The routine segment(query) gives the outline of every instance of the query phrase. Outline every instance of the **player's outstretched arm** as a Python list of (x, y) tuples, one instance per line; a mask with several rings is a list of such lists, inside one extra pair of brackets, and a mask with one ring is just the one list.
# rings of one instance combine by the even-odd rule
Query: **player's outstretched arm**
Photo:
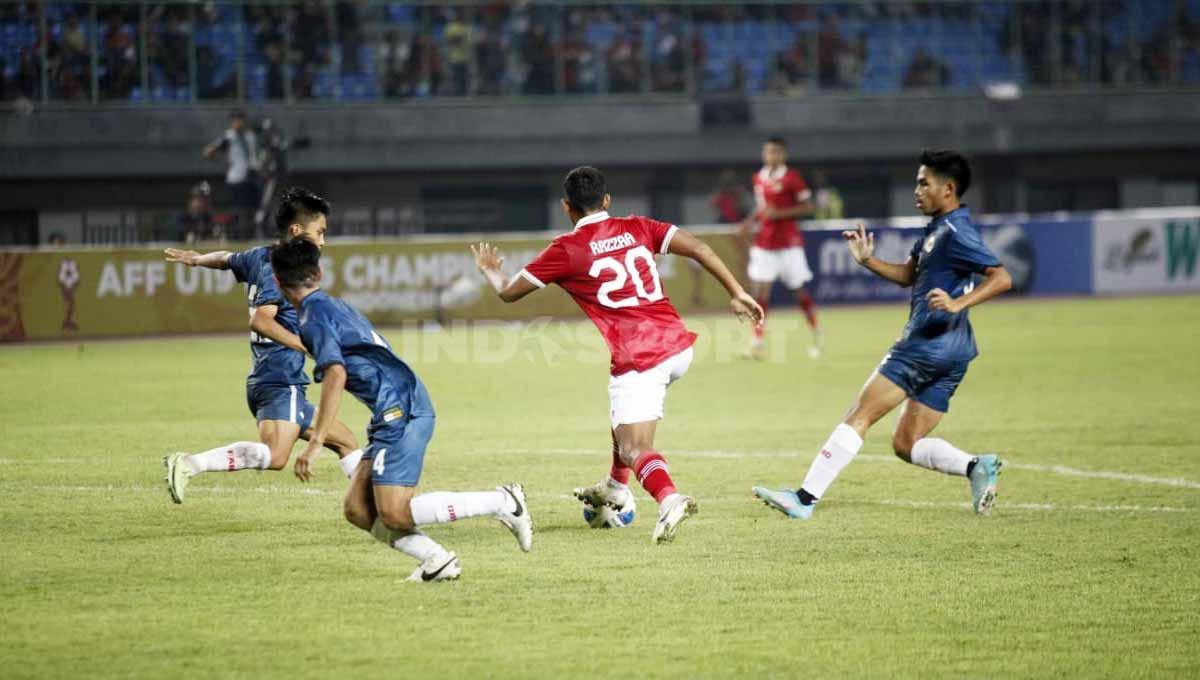
[(259, 335), (270, 339), (277, 343), (303, 353), (307, 352), (299, 337), (282, 326), (276, 319), (278, 312), (278, 305), (264, 305), (256, 308), (255, 312), (250, 321), (250, 328)]
[(732, 309), (739, 318), (749, 320), (756, 324), (761, 324), (765, 313), (757, 301), (746, 292), (728, 268), (712, 248), (689, 232), (679, 228), (671, 238), (668, 249), (669, 253), (690, 258), (702, 265), (709, 273), (721, 283), (730, 296)]
[(312, 477), (312, 462), (320, 452), (336, 418), (344, 390), (347, 376), (345, 368), (342, 364), (332, 364), (325, 367), (317, 419), (312, 428), (310, 439), (304, 451), (297, 459), (294, 465), (294, 472), (301, 481), (310, 481)]
[(1009, 290), (1012, 286), (1011, 276), (1003, 266), (986, 268), (984, 272), (984, 279), (968, 293), (957, 298), (951, 298), (947, 292), (939, 288), (931, 291), (926, 295), (926, 299), (931, 309), (953, 313), (957, 313), (986, 301)]
[(893, 282), (903, 287), (911, 286), (915, 282), (916, 274), (916, 262), (910, 257), (904, 264), (895, 264), (882, 261), (873, 256), (874, 244), (874, 234), (866, 232), (864, 224), (860, 223), (856, 230), (843, 231), (842, 234), (853, 257), (861, 265), (882, 278)]
[(515, 276), (512, 280), (506, 281), (501, 269), (503, 258), (499, 256), (497, 248), (489, 243), (480, 243), (470, 247), (480, 271), (502, 300), (507, 303), (516, 301), (537, 290), (537, 286), (520, 276)]
[(167, 247), (164, 251), (166, 261), (181, 263), (191, 267), (198, 266), (213, 269), (226, 270), (230, 268), (229, 259), (232, 253), (228, 251), (218, 251), (202, 254), (192, 250), (184, 250)]

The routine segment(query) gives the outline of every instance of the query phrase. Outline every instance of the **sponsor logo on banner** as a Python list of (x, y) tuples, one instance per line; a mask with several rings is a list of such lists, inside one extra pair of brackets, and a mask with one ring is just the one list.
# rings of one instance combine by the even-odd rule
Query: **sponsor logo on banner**
[(1200, 291), (1200, 219), (1194, 218), (1103, 218), (1095, 222), (1093, 257), (1095, 291), (1102, 293)]

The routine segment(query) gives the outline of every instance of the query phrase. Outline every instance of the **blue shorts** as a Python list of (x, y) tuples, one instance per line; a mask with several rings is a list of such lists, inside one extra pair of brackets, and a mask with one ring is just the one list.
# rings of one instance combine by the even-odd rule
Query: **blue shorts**
[(936, 411), (944, 413), (948, 411), (950, 399), (965, 376), (969, 361), (938, 361), (929, 357), (920, 357), (893, 349), (885, 357), (879, 369), (879, 373), (904, 390), (908, 397)]
[(297, 423), (303, 432), (309, 428), (317, 408), (306, 400), (305, 385), (247, 385), (247, 402), (250, 410), (259, 422), (266, 420), (276, 420)]
[(435, 418), (431, 416), (418, 416), (370, 427), (368, 431), (369, 446), (364, 450), (363, 460), (371, 461), (372, 484), (381, 485), (415, 487), (421, 475), (426, 448), (433, 435)]

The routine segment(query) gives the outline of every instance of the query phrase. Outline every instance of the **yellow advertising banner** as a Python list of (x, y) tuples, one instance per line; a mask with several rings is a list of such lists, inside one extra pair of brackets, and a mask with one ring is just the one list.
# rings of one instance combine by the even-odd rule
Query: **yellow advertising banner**
[[(165, 261), (159, 248), (108, 250), (53, 250), (0, 253), (0, 341), (10, 341), (199, 333), (249, 330), (245, 287), (236, 283), (232, 272), (193, 268)], [(344, 298), (378, 324), (391, 325), (418, 320), (499, 319), (583, 316), (570, 298), (557, 288), (541, 292), (515, 305), (506, 305), (494, 295), (477, 272), (466, 240), (423, 241), (380, 241), (328, 244), (323, 252), (324, 287), (334, 295)], [(659, 269), (669, 295), (681, 311), (725, 308), (726, 296), (718, 284), (688, 261), (671, 256), (659, 256)], [(497, 239), (508, 274), (514, 274), (549, 242), (549, 236)], [(737, 272), (745, 269), (732, 235), (723, 233), (703, 235)]]

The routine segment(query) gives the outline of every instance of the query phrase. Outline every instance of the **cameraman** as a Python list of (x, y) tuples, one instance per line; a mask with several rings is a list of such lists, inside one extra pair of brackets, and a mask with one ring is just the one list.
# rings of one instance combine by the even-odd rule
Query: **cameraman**
[(230, 115), (230, 125), (223, 135), (205, 147), (203, 153), (205, 158), (212, 159), (221, 151), (225, 152), (227, 161), (226, 182), (230, 192), (232, 209), (237, 213), (239, 237), (255, 236), (253, 222), (254, 215), (259, 206), (261, 191), (260, 181), (261, 157), (257, 136), (248, 126), (245, 112), (236, 108)]

